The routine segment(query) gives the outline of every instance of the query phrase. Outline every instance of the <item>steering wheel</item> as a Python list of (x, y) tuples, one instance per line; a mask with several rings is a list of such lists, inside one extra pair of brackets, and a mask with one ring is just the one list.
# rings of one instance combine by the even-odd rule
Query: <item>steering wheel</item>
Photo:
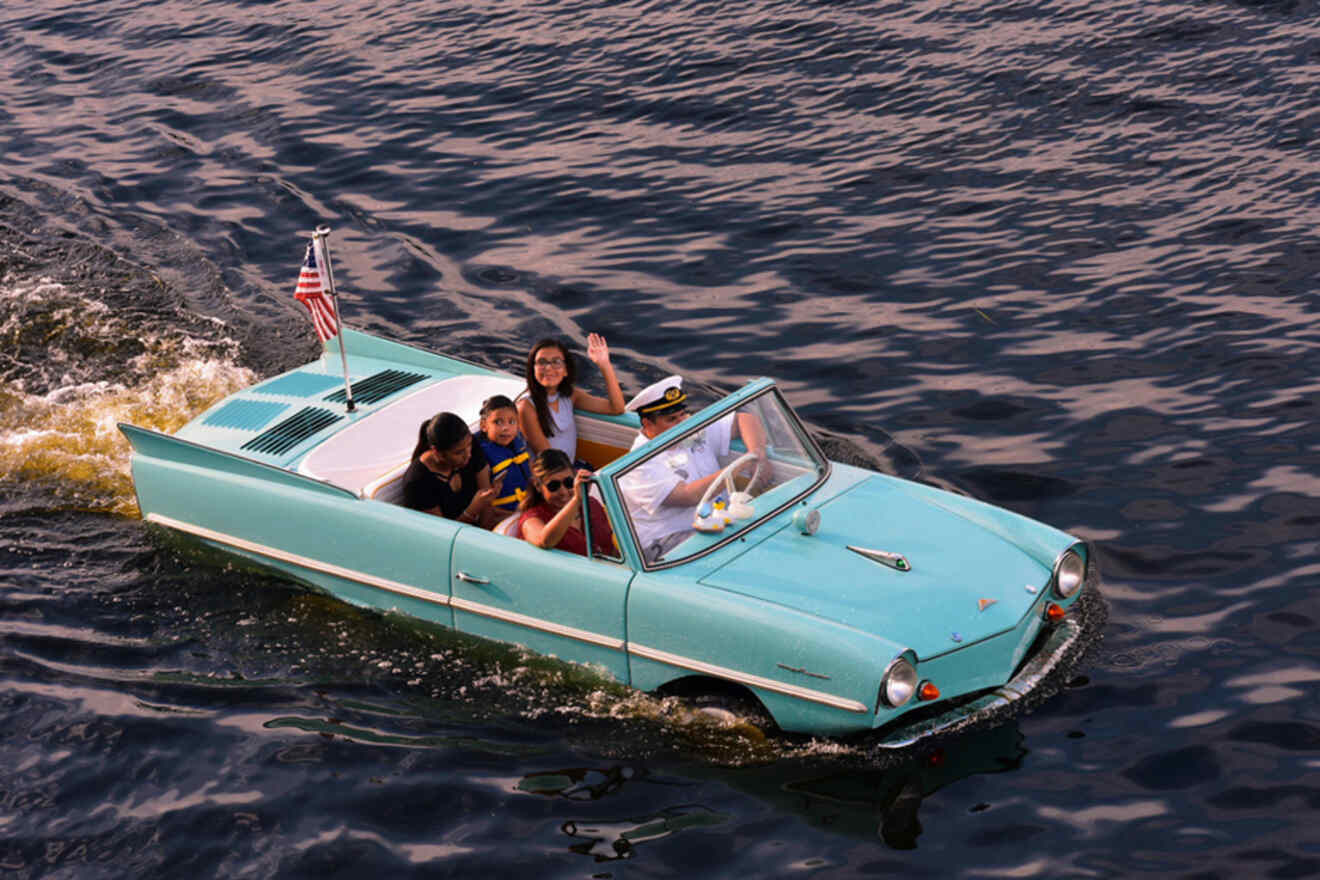
[[(750, 490), (760, 481), (765, 460), (764, 456), (759, 456), (754, 452), (748, 452), (733, 461), (722, 469), (706, 489), (697, 506), (698, 516), (719, 492), (724, 491), (729, 495), (730, 503), (727, 515), (734, 519), (745, 519), (754, 515), (750, 505), (751, 497)], [(741, 492), (735, 492), (732, 481), (733, 476), (751, 462), (756, 462), (756, 468), (745, 490)]]

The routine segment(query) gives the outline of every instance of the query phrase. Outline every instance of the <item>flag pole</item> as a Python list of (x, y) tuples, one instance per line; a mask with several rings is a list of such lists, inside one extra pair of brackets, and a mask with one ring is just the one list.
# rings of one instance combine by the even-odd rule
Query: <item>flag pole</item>
[(316, 228), (312, 235), (314, 243), (320, 254), (320, 261), (323, 266), (335, 315), (336, 327), (344, 376), (347, 412), (355, 412), (355, 404), (353, 400), (342, 321), (339, 308), (328, 244), (330, 230), (329, 226), (321, 225)]

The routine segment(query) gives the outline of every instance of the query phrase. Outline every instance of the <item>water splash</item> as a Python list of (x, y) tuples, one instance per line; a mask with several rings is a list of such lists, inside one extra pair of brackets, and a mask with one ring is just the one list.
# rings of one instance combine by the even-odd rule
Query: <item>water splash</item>
[(0, 488), (9, 496), (27, 498), (26, 505), (132, 514), (136, 510), (129, 469), (129, 446), (115, 426), (122, 421), (163, 431), (173, 431), (212, 403), (255, 380), (252, 370), (238, 364), (239, 344), (225, 333), (223, 322), (194, 317), (185, 325), (169, 310), (113, 309), (95, 295), (47, 278), (0, 281)]

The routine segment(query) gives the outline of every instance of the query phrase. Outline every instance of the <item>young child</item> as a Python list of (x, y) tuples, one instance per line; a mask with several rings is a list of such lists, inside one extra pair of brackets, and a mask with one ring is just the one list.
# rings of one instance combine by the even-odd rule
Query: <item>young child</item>
[(503, 516), (516, 512), (520, 504), (529, 494), (531, 479), (529, 464), (529, 452), (523, 438), (520, 434), (518, 414), (514, 402), (505, 395), (494, 395), (483, 403), (480, 413), (480, 429), (474, 435), (489, 463), (492, 484), (503, 479), (501, 493), (492, 503), (492, 508)]

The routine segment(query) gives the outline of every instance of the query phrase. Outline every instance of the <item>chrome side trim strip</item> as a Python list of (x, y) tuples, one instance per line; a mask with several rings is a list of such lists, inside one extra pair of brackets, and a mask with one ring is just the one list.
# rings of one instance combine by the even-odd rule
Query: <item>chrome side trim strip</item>
[(519, 625), (551, 634), (617, 650), (623, 650), (625, 645), (624, 640), (528, 616), (484, 605), (455, 597), (450, 599), (450, 603), (456, 611), (463, 611)]
[(631, 642), (628, 647), (628, 653), (650, 660), (734, 681), (751, 687), (755, 687), (822, 704), (830, 707), (863, 714), (870, 711), (866, 705), (856, 701), (711, 664), (636, 644)]
[(461, 598), (453, 598), (275, 548), (156, 513), (149, 513), (143, 518), (149, 522), (277, 560), (413, 598), (471, 613), (516, 624), (552, 634), (617, 650), (665, 664), (723, 678), (742, 684), (860, 714), (870, 712), (867, 706), (857, 701), (719, 666), (652, 648), (627, 643), (623, 640), (484, 605)]
[(623, 640), (488, 606), (460, 598), (453, 598), (355, 570), (323, 562), (154, 513), (145, 516), (147, 521), (308, 569), (382, 589), (390, 592), (479, 615), (512, 623), (556, 635), (622, 651), (625, 644)]
[(451, 604), (448, 596), (423, 590), (404, 584), (285, 551), (155, 513), (147, 513), (144, 518), (148, 521), (261, 555), (330, 575), (376, 587), (398, 594), (444, 606)]

